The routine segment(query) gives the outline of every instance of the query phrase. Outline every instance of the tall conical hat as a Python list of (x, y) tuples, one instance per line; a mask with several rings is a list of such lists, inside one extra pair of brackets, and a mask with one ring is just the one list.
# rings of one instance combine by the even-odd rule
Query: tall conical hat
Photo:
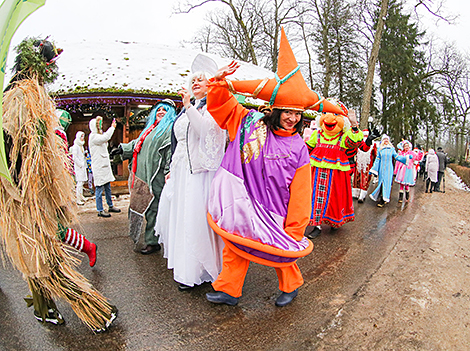
[(312, 109), (321, 112), (330, 112), (345, 115), (344, 111), (330, 102), (326, 100), (317, 93), (309, 89), (301, 73), (297, 62), (286, 36), (282, 27), (279, 53), (278, 58), (278, 69), (275, 78), (266, 78), (262, 80), (227, 81), (232, 92), (235, 93), (268, 101), (273, 108), (282, 109), (287, 109), (303, 111), (307, 109)]

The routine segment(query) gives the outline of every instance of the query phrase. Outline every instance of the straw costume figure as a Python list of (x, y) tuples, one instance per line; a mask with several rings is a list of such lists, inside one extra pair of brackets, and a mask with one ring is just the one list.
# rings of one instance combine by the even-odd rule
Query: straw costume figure
[[(73, 233), (68, 227), (72, 219), (76, 218), (72, 177), (64, 164), (70, 164), (62, 143), (54, 131), (57, 122), (55, 106), (43, 87), (44, 83), (52, 82), (58, 74), (55, 60), (59, 52), (50, 41), (33, 39), (24, 39), (17, 48), (18, 54), (14, 69), (16, 73), (4, 95), (3, 116), (7, 161), (13, 183), (0, 176), (0, 232), (4, 250), (12, 263), (23, 275), (32, 293), (32, 297), (25, 299), (29, 306), (34, 305), (34, 315), (39, 321), (62, 325), (64, 321), (54, 302), (53, 298), (61, 298), (68, 302), (79, 318), (95, 332), (105, 331), (116, 316), (117, 311), (75, 268), (80, 261), (70, 254), (71, 247), (63, 245), (61, 240), (69, 233)], [(74, 238), (78, 243), (82, 237), (75, 231)]]

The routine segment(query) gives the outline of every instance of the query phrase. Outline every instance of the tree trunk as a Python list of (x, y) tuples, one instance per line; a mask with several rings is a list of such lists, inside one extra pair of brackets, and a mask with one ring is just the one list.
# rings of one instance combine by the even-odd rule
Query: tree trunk
[(254, 47), (246, 26), (243, 20), (235, 7), (232, 2), (233, 1), (227, 1), (229, 2), (225, 2), (231, 9), (233, 14), (236, 21), (240, 26), (244, 34), (245, 39), (248, 47), (248, 52), (250, 53), (251, 61), (254, 65), (258, 65), (257, 59)]
[(368, 70), (364, 89), (364, 93), (362, 101), (360, 124), (360, 129), (366, 129), (368, 125), (368, 119), (370, 112), (370, 104), (372, 95), (373, 83), (375, 68), (377, 60), (380, 47), (380, 44), (384, 27), (385, 18), (387, 14), (388, 6), (388, 0), (381, 0), (381, 8), (377, 24), (377, 27), (371, 52), (368, 65)]
[(325, 74), (324, 83), (322, 91), (323, 96), (325, 97), (329, 96), (329, 89), (331, 80), (332, 72), (330, 57), (330, 53), (328, 43), (328, 29), (326, 24), (325, 24), (322, 29), (322, 46), (324, 55), (325, 67)]

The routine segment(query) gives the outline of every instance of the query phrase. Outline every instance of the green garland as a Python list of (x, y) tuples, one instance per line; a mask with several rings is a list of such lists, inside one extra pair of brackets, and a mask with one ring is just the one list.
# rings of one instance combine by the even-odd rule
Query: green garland
[(36, 77), (41, 81), (45, 83), (51, 83), (58, 77), (58, 67), (55, 61), (46, 62), (45, 59), (41, 53), (41, 46), (34, 46), (34, 43), (41, 39), (35, 38), (25, 38), (16, 48), (16, 50), (21, 59), (17, 64), (20, 64), (17, 68), (18, 72), (30, 77)]

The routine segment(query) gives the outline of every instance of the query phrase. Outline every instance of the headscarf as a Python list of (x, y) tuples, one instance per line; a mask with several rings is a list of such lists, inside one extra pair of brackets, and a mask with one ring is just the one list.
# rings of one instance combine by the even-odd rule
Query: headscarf
[(409, 147), (409, 150), (407, 151), (412, 151), (413, 146), (412, 145), (410, 141), (406, 140), (402, 140), (397, 146), (397, 147), (400, 151), (404, 151), (404, 146), (406, 143)]
[(84, 152), (84, 148), (83, 148), (85, 141), (86, 140), (81, 140), (81, 136), (83, 135), (84, 137), (85, 133), (82, 131), (78, 131), (76, 134), (75, 140), (74, 141), (74, 145), (78, 146), (82, 151), (83, 152)]
[(387, 147), (392, 147), (393, 149), (393, 145), (391, 144), (390, 137), (388, 135), (384, 134), (383, 134), (381, 138), (380, 149), (384, 149), (382, 148), (386, 147), (384, 143), (385, 140), (387, 139), (389, 142), (389, 146)]

